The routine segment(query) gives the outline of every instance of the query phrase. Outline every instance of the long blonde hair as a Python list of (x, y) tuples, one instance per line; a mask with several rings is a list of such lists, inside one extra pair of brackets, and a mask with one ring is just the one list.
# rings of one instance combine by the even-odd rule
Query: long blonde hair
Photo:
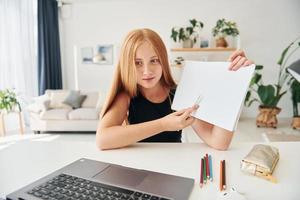
[(162, 76), (160, 81), (163, 86), (171, 89), (176, 87), (176, 84), (171, 75), (167, 52), (166, 48), (161, 38), (157, 33), (150, 29), (137, 29), (128, 33), (122, 45), (118, 63), (114, 75), (111, 88), (109, 92), (103, 107), (101, 113), (100, 117), (102, 118), (110, 108), (114, 101), (117, 95), (121, 92), (125, 92), (132, 98), (137, 95), (137, 89), (138, 91), (137, 82), (137, 75), (135, 63), (135, 59), (136, 51), (139, 46), (145, 42), (149, 42), (152, 46), (159, 59), (160, 63), (162, 67)]

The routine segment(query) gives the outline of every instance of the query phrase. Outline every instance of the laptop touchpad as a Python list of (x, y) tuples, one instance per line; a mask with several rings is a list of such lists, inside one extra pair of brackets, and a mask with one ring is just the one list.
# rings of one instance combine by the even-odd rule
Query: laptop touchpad
[(144, 179), (147, 175), (147, 173), (133, 169), (115, 166), (110, 166), (106, 168), (106, 169), (99, 173), (94, 176), (93, 178), (98, 180), (102, 182), (103, 181), (104, 182), (111, 183), (119, 185), (124, 185), (134, 187), (139, 185)]

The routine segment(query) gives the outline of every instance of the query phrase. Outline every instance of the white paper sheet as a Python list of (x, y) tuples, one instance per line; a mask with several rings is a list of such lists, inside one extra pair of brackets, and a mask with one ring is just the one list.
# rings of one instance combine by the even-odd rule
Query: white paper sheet
[(184, 66), (183, 73), (178, 86), (176, 92), (172, 106), (172, 109), (179, 110), (192, 106), (197, 102), (199, 102), (199, 108), (192, 116), (231, 131), (234, 131), (242, 109), (244, 100), (252, 77), (255, 69), (255, 64), (247, 67), (242, 67), (236, 71), (228, 71), (230, 62), (210, 62), (186, 61)]

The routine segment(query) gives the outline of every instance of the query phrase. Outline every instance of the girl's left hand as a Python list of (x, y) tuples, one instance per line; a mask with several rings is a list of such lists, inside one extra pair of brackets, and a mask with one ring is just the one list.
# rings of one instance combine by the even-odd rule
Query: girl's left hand
[(229, 70), (231, 70), (235, 71), (239, 69), (240, 67), (244, 66), (248, 66), (252, 64), (253, 64), (253, 62), (247, 59), (247, 58), (243, 50), (236, 50), (236, 51), (232, 53), (228, 60), (228, 61), (232, 63), (229, 66)]

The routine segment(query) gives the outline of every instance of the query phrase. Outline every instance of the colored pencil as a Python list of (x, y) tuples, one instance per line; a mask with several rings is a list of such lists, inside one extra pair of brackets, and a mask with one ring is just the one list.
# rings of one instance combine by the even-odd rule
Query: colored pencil
[(226, 168), (225, 164), (225, 160), (223, 160), (223, 162), (222, 166), (223, 170), (222, 169), (223, 173), (222, 177), (223, 179), (223, 184), (222, 182), (223, 185), (222, 186), (225, 191), (226, 189), (226, 170), (225, 166)]
[(210, 179), (212, 183), (213, 180), (213, 176), (212, 163), (212, 157), (210, 154), (208, 158), (209, 158), (210, 175)]
[(219, 188), (221, 192), (223, 188), (222, 178), (223, 180), (222, 176), (223, 174), (222, 170), (223, 168), (222, 167), (222, 163), (224, 162), (220, 161), (220, 187)]
[(203, 170), (203, 176), (204, 182), (205, 184), (207, 180), (206, 167), (206, 160), (204, 155), (203, 160), (204, 167)]
[(210, 176), (209, 170), (209, 166), (208, 155), (207, 153), (205, 157), (206, 161), (206, 170), (207, 180), (209, 180)]
[(201, 165), (200, 178), (200, 187), (204, 186), (203, 185), (203, 170), (204, 162), (202, 157), (201, 160)]

